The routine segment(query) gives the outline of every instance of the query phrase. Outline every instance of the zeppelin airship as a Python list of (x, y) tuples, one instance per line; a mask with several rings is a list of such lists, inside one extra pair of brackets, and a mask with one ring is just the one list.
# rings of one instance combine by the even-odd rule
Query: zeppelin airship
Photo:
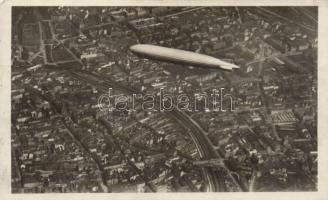
[(221, 69), (230, 71), (235, 68), (239, 68), (238, 66), (233, 64), (208, 55), (201, 54), (194, 52), (164, 47), (155, 45), (145, 44), (137, 44), (130, 47), (130, 51), (139, 56), (150, 59), (186, 65), (197, 67), (217, 69)]

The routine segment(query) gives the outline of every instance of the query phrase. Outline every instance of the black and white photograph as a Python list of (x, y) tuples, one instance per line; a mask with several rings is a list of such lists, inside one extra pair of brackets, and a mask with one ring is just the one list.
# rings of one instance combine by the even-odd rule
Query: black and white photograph
[(318, 117), (319, 108), (318, 103), (318, 57), (322, 56), (318, 50), (319, 9), (318, 5), (308, 6), (224, 6), (191, 6), (137, 6), (96, 5), (91, 6), (69, 5), (26, 5), (11, 6), (10, 21), (10, 57), (8, 94), (10, 99), (8, 122), (9, 156), (10, 194), (68, 193), (179, 193), (294, 192), (318, 192), (318, 166), (320, 161), (318, 154)]

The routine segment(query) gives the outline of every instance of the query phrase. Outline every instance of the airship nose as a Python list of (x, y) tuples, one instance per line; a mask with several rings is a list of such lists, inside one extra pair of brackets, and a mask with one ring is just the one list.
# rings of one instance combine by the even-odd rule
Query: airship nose
[(132, 51), (135, 51), (136, 49), (136, 45), (132, 45), (132, 47), (131, 45), (129, 49)]

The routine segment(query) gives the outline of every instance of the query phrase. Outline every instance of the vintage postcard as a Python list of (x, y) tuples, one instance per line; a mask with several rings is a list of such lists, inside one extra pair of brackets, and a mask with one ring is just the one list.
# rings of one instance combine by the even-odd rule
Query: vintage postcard
[(1, 5), (0, 49), (1, 128), (0, 195), (1, 199), (31, 198), (36, 199), (78, 198), (129, 199), (178, 199), (182, 198), (199, 199), (285, 199), (328, 199), (327, 182), (327, 87), (327, 1), (247, 1), (241, 2), (217, 1), (21, 1), (4, 0)]

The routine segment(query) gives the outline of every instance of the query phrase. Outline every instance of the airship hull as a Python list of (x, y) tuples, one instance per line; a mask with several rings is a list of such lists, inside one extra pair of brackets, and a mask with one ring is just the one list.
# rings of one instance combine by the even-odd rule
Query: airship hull
[(235, 65), (210, 56), (189, 51), (182, 50), (164, 47), (154, 45), (142, 44), (138, 44), (130, 47), (130, 50), (137, 55), (145, 58), (158, 60), (177, 64), (188, 65), (205, 68), (221, 69), (230, 71), (234, 68), (240, 68)]

